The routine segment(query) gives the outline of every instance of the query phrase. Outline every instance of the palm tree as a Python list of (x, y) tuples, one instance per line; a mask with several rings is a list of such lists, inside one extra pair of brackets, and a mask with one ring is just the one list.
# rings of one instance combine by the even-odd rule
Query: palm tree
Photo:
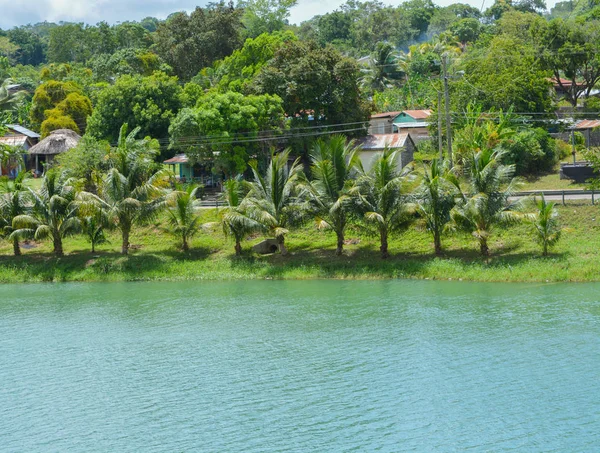
[(181, 239), (182, 243), (182, 249), (185, 253), (189, 251), (189, 240), (197, 233), (201, 226), (200, 221), (200, 217), (197, 210), (200, 201), (197, 196), (201, 187), (190, 185), (186, 187), (176, 184), (176, 190), (168, 194), (166, 201), (169, 227), (167, 231)]
[(543, 256), (547, 256), (549, 247), (554, 246), (560, 239), (562, 230), (558, 221), (558, 213), (555, 207), (555, 203), (549, 202), (547, 203), (542, 193), (541, 200), (534, 200), (538, 210), (534, 213), (532, 223), (534, 227), (536, 238), (542, 247), (542, 252)]
[(349, 192), (350, 180), (360, 166), (359, 151), (354, 142), (348, 142), (343, 135), (335, 135), (328, 141), (320, 140), (315, 143), (311, 152), (313, 181), (306, 185), (308, 197), (316, 215), (317, 227), (321, 229), (330, 229), (335, 232), (337, 239), (336, 255), (341, 255), (343, 251), (345, 231), (351, 207)]
[(471, 233), (478, 240), (481, 256), (489, 256), (488, 241), (495, 225), (515, 223), (525, 217), (516, 209), (520, 207), (520, 202), (510, 202), (509, 197), (515, 193), (519, 183), (517, 178), (513, 178), (514, 170), (514, 165), (504, 165), (500, 163), (505, 152), (499, 150), (495, 151), (485, 149), (477, 152), (473, 151), (467, 160), (467, 166), (469, 177), (469, 189), (473, 195), (465, 201), (455, 206), (451, 213), (452, 220), (455, 228)]
[(228, 206), (222, 211), (221, 222), (225, 236), (233, 236), (235, 243), (235, 251), (237, 256), (240, 256), (242, 252), (241, 241), (250, 234), (256, 231), (260, 231), (264, 227), (255, 220), (246, 215), (243, 195), (244, 196), (245, 191), (244, 182), (239, 175), (238, 177), (226, 180), (223, 185), (224, 190), (223, 197)]
[(0, 176), (5, 170), (9, 175), (13, 169), (16, 170), (15, 174), (18, 174), (22, 167), (24, 167), (24, 161), (22, 156), (25, 152), (23, 148), (19, 146), (12, 146), (0, 144)]
[(77, 216), (77, 206), (74, 202), (76, 194), (75, 180), (66, 178), (65, 174), (51, 169), (44, 177), (41, 188), (37, 191), (29, 189), (33, 202), (32, 212), (16, 216), (13, 220), (13, 226), (14, 230), (11, 236), (21, 239), (32, 237), (37, 240), (42, 240), (51, 237), (53, 241), (54, 254), (59, 257), (64, 256), (63, 239), (68, 236), (79, 232), (81, 225), (80, 220)]
[(385, 259), (389, 257), (388, 242), (390, 235), (408, 223), (410, 211), (409, 206), (405, 192), (411, 169), (407, 167), (399, 171), (398, 164), (400, 153), (387, 147), (381, 154), (376, 157), (369, 172), (361, 175), (350, 192), (355, 198), (355, 209), (364, 216), (365, 221), (369, 224), (374, 225), (379, 235), (381, 256)]
[(430, 166), (425, 166), (422, 180), (420, 185), (417, 189), (415, 195), (417, 212), (424, 218), (428, 231), (432, 234), (434, 242), (434, 248), (436, 255), (440, 255), (442, 251), (441, 236), (446, 226), (450, 220), (450, 213), (456, 202), (456, 197), (461, 195), (459, 180), (449, 167), (446, 161), (434, 159)]
[(249, 217), (253, 219), (260, 224), (276, 238), (280, 253), (284, 255), (288, 254), (285, 244), (285, 236), (289, 231), (287, 227), (302, 216), (304, 206), (295, 195), (297, 183), (302, 173), (299, 157), (288, 169), (288, 161), (290, 148), (276, 155), (272, 155), (268, 168), (265, 175), (260, 175), (256, 163), (251, 166), (255, 180), (250, 183), (250, 191), (245, 203)]
[(398, 54), (391, 44), (383, 42), (377, 43), (374, 51), (369, 60), (368, 66), (361, 71), (365, 74), (361, 80), (363, 87), (373, 91), (382, 91), (394, 85), (394, 74), (397, 70), (396, 65), (398, 58)]
[(24, 91), (19, 91), (15, 93), (11, 93), (9, 90), (9, 86), (14, 82), (10, 79), (5, 79), (0, 85), (0, 112), (9, 111), (14, 110), (22, 99), (25, 93)]
[(2, 181), (2, 187), (0, 187), (0, 236), (5, 237), (12, 241), (13, 245), (13, 252), (15, 256), (20, 256), (21, 252), (19, 244), (19, 236), (11, 234), (15, 231), (13, 227), (13, 219), (26, 213), (30, 205), (27, 194), (24, 190), (22, 183), (24, 177), (24, 173), (20, 173), (14, 181), (9, 181), (8, 178)]
[(95, 253), (97, 245), (103, 244), (108, 242), (104, 232), (108, 225), (108, 220), (105, 214), (101, 209), (97, 213), (80, 217), (82, 232), (91, 244), (91, 253)]
[(98, 195), (87, 192), (80, 192), (80, 204), (92, 204), (105, 211), (108, 217), (121, 232), (122, 244), (121, 253), (127, 256), (130, 244), (129, 240), (133, 226), (144, 222), (154, 217), (158, 211), (166, 206), (163, 188), (168, 182), (168, 172), (164, 170), (155, 171), (150, 157), (153, 151), (149, 140), (136, 140), (135, 137), (139, 131), (138, 127), (127, 136), (127, 125), (123, 125), (120, 132), (117, 148), (113, 150), (111, 161), (112, 166), (102, 180), (98, 191)]

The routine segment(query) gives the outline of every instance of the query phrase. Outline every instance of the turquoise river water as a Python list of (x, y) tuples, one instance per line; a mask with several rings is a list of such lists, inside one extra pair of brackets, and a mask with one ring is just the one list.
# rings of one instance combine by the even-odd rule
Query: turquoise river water
[(600, 447), (600, 285), (534, 285), (415, 281), (264, 281), (256, 282), (11, 285), (0, 287), (0, 452), (404, 452), (492, 451), (597, 452)]

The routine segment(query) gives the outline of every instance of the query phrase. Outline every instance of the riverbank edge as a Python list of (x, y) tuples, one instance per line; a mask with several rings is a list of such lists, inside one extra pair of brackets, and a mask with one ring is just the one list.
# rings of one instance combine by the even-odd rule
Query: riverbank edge
[[(249, 257), (197, 261), (193, 259), (167, 260), (155, 255), (141, 255), (125, 257), (100, 257), (89, 259), (83, 264), (79, 255), (62, 257), (35, 258), (25, 257), (4, 259), (0, 264), (0, 284), (51, 283), (87, 283), (212, 281), (289, 280), (376, 281), (404, 279), (409, 280), (424, 280), (508, 283), (591, 283), (600, 281), (600, 274), (588, 272), (573, 272), (557, 257), (532, 257), (520, 264), (505, 262), (502, 257), (492, 258), (488, 261), (438, 257), (427, 259), (405, 259), (397, 257), (388, 261), (351, 263), (349, 258), (340, 257), (338, 264), (334, 259), (325, 264), (305, 259), (294, 261), (295, 256), (275, 257), (276, 263)], [(153, 262), (154, 266), (148, 266), (148, 262)]]

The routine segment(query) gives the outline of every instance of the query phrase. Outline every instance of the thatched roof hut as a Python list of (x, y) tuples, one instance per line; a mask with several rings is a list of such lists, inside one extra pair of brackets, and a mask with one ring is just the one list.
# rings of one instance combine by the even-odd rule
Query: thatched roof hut
[(76, 146), (81, 139), (79, 135), (73, 131), (68, 129), (60, 129), (51, 132), (48, 136), (32, 147), (28, 151), (30, 155), (39, 155), (52, 156), (60, 154)]

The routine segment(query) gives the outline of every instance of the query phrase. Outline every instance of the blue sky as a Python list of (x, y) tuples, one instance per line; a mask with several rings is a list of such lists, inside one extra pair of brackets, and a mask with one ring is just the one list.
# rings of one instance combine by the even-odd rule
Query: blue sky
[[(5, 29), (17, 25), (21, 25), (43, 21), (79, 21), (93, 24), (103, 20), (112, 23), (129, 20), (139, 20), (147, 16), (162, 18), (175, 11), (191, 10), (197, 5), (203, 6), (207, 1), (191, 0), (0, 0), (0, 27)], [(298, 0), (298, 4), (291, 12), (290, 20), (294, 23), (299, 23), (316, 15), (332, 11), (345, 2), (345, 0), (326, 1), (320, 0)], [(482, 0), (459, 0), (480, 8)], [(442, 6), (456, 2), (451, 0), (439, 0), (435, 2)], [(384, 1), (384, 3), (397, 5), (402, 2), (399, 0)], [(485, 8), (492, 4), (494, 0), (485, 0)], [(548, 6), (554, 5), (554, 1), (548, 1)]]

